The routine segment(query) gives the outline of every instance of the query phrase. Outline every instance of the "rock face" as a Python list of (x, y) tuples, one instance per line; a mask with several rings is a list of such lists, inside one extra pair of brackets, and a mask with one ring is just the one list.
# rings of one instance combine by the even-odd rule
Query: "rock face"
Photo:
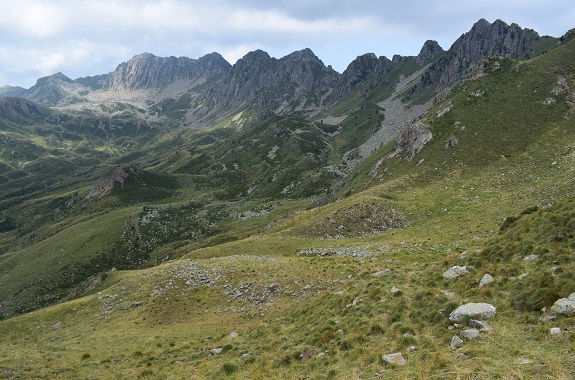
[(569, 315), (575, 315), (575, 293), (572, 293), (568, 298), (564, 298), (557, 300), (551, 308), (550, 311), (552, 314)]
[(478, 319), (490, 318), (494, 317), (496, 313), (496, 309), (493, 305), (486, 303), (468, 303), (460, 306), (451, 313), (449, 319), (453, 322), (460, 322), (467, 316), (474, 319)]

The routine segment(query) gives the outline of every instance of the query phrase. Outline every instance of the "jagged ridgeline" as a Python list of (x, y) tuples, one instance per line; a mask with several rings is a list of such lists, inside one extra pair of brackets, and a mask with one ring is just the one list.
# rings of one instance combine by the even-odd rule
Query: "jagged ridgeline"
[[(0, 348), (0, 372), (26, 377), (48, 377), (65, 367), (72, 377), (83, 373), (130, 378), (177, 377), (175, 366), (188, 376), (254, 378), (339, 377), (370, 372), (408, 378), (461, 377), (483, 370), (488, 378), (505, 377), (500, 361), (524, 378), (573, 374), (571, 358), (551, 340), (536, 313), (575, 291), (573, 252), (574, 105), (575, 47), (571, 32), (558, 39), (502, 22), (481, 20), (445, 50), (434, 41), (425, 42), (418, 56), (386, 58), (370, 53), (358, 57), (340, 74), (306, 48), (277, 59), (260, 50), (250, 52), (232, 66), (216, 52), (196, 59), (139, 54), (108, 74), (71, 80), (62, 73), (40, 79), (31, 89), (0, 87), (0, 316), (0, 335), (43, 365), (20, 366), (17, 356)], [(481, 344), (454, 340), (448, 316), (463, 302), (495, 303), (498, 313), (493, 332), (512, 340), (512, 353), (502, 350), (495, 335), (480, 335)], [(76, 341), (77, 331), (92, 331), (95, 345), (62, 346), (60, 356), (44, 360), (45, 345)], [(534, 367), (515, 363), (515, 354), (536, 341), (554, 356), (534, 350), (523, 355), (550, 365)], [(407, 357), (407, 365), (386, 365), (382, 356), (390, 347)], [(469, 371), (459, 368), (464, 353), (480, 359)], [(16, 330), (34, 334), (34, 343), (21, 339)], [(122, 338), (111, 344), (109, 330), (122, 331)], [(486, 287), (477, 284), (488, 273), (493, 281)], [(449, 267), (456, 275), (449, 279), (440, 277)], [(569, 315), (556, 323), (570, 329)], [(221, 330), (234, 327), (239, 335)]]

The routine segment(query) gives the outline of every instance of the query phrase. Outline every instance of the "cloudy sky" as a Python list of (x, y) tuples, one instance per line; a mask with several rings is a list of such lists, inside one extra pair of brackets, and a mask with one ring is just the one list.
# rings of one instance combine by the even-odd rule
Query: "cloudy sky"
[(72, 78), (107, 73), (114, 70), (117, 65), (142, 52), (149, 52), (159, 56), (184, 56), (195, 58), (214, 51), (220, 52), (231, 64), (251, 50), (261, 49), (278, 58), (307, 47), (311, 48), (322, 61), (340, 72), (358, 55), (370, 52), (391, 57), (395, 54), (416, 55), (427, 38), (436, 40), (447, 50), (455, 40), (482, 17), (492, 22), (499, 18), (510, 24), (514, 22), (523, 27), (534, 29), (543, 35), (560, 36), (575, 26), (575, 2), (571, 0), (478, 0), (474, 1), (448, 0), (408, 0), (398, 1), (376, 0), (176, 0), (0, 0), (0, 85), (17, 85), (28, 88), (34, 84), (37, 78), (61, 72)]

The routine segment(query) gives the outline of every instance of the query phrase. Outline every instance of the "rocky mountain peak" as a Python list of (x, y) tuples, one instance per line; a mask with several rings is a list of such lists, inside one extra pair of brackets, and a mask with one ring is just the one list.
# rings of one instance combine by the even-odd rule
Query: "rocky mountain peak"
[(469, 32), (465, 33), (455, 41), (449, 50), (445, 68), (440, 80), (439, 88), (444, 89), (454, 84), (464, 76), (484, 58), (496, 55), (506, 58), (525, 59), (535, 56), (542, 42), (538, 33), (530, 29), (524, 29), (516, 24), (509, 25), (499, 19), (492, 23), (480, 18), (473, 26)]
[(434, 58), (444, 52), (443, 48), (439, 45), (437, 41), (431, 40), (427, 40), (424, 44), (416, 58), (418, 64), (423, 65), (429, 62)]
[(102, 87), (113, 90), (124, 89), (130, 90), (144, 88), (160, 87), (177, 80), (186, 79), (191, 79), (209, 74), (228, 70), (232, 66), (220, 55), (216, 53), (209, 54), (198, 59), (192, 59), (185, 57), (158, 57), (150, 53), (142, 53), (119, 65), (114, 72), (110, 73), (103, 81)]

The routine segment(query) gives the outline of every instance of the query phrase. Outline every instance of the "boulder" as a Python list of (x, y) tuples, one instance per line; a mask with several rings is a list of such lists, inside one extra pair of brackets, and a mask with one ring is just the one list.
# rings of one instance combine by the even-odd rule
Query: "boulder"
[(387, 354), (387, 355), (382, 356), (382, 360), (386, 363), (390, 364), (394, 364), (400, 366), (405, 365), (406, 361), (402, 355), (402, 354), (398, 352), (398, 353)]
[(495, 280), (494, 279), (491, 275), (487, 274), (485, 274), (481, 279), (479, 285), (479, 287), (482, 287), (491, 283)]
[(460, 306), (451, 313), (449, 319), (453, 322), (460, 322), (467, 316), (474, 319), (477, 318), (492, 318), (496, 313), (496, 309), (493, 305), (486, 303), (469, 303)]
[(458, 277), (468, 274), (469, 274), (469, 272), (466, 266), (454, 266), (443, 272), (442, 276), (446, 279), (449, 280), (453, 280)]
[(550, 309), (550, 313), (554, 314), (567, 315), (571, 315), (575, 314), (575, 293), (573, 293), (567, 298), (562, 298), (556, 301)]

